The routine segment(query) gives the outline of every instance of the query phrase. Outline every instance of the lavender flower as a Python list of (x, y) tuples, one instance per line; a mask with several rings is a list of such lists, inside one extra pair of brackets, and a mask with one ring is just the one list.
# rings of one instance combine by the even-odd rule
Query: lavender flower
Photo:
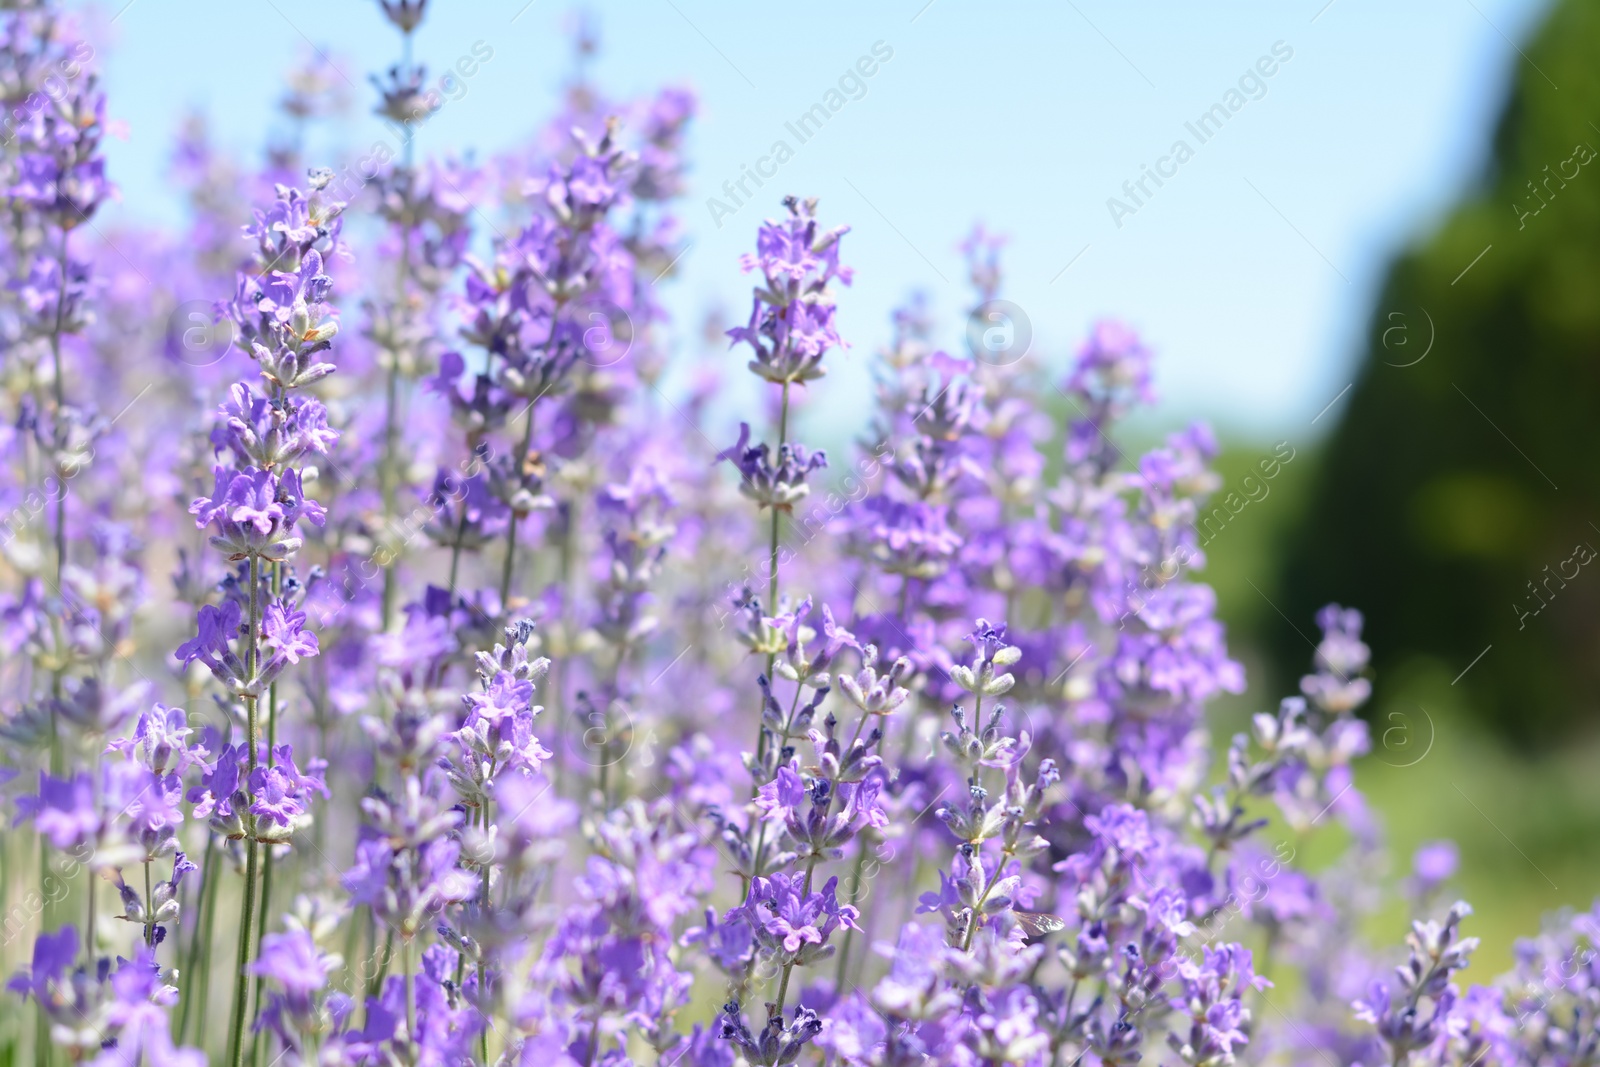
[(758, 946), (784, 963), (811, 964), (832, 955), (833, 947), (827, 944), (830, 935), (841, 927), (854, 929), (859, 912), (853, 907), (839, 905), (836, 895), (837, 878), (830, 879), (816, 892), (806, 890), (800, 878), (778, 874), (768, 878), (755, 878), (744, 906), (744, 917), (755, 932)]
[(1301, 679), (1301, 691), (1322, 710), (1335, 715), (1348, 714), (1370, 699), (1371, 683), (1360, 675), (1367, 666), (1370, 654), (1366, 645), (1361, 642), (1362, 617), (1360, 612), (1330, 604), (1318, 613), (1317, 621), (1324, 635), (1314, 658), (1319, 672)]
[(742, 422), (739, 440), (730, 448), (717, 454), (717, 462), (728, 460), (740, 471), (740, 493), (757, 503), (758, 508), (788, 512), (810, 492), (806, 477), (813, 471), (827, 466), (826, 454), (821, 451), (812, 451), (799, 444), (781, 444), (775, 464), (768, 444), (749, 445), (750, 426)]
[(1464, 902), (1455, 903), (1443, 922), (1415, 921), (1406, 941), (1410, 951), (1407, 962), (1396, 969), (1398, 997), (1384, 980), (1373, 980), (1365, 997), (1352, 1005), (1357, 1018), (1373, 1026), (1392, 1054), (1395, 1063), (1405, 1062), (1412, 1051), (1424, 1048), (1445, 1037), (1448, 1031), (1447, 1022), (1459, 995), (1449, 976), (1466, 966), (1470, 955), (1477, 947), (1479, 939), (1459, 937), (1460, 921), (1472, 911)]
[[(0, 22), (0, 78), (10, 110), (0, 161), (13, 209), (0, 224), (0, 469), (0, 723), (14, 856), (43, 846), (39, 888), (12, 894), (5, 941), (32, 949), (8, 990), (35, 1001), (0, 1053), (17, 1062), (176, 1063), (392, 1064), (832, 1064), (865, 1067), (1275, 1062), (1568, 1064), (1595, 1061), (1598, 910), (1556, 916), (1494, 984), (1463, 988), (1465, 905), (1433, 914), (1457, 860), (1447, 843), (1425, 845), (1403, 882), (1386, 867), (1378, 825), (1355, 783), (1373, 740), (1358, 711), (1375, 693), (1360, 613), (1331, 604), (1300, 692), (1213, 746), (1210, 702), (1245, 685), (1202, 569), (1217, 440), (1197, 425), (1130, 455), (1125, 422), (1154, 398), (1154, 353), (1129, 328), (1104, 320), (1063, 368), (1041, 351), (1003, 364), (938, 351), (933, 301), (917, 296), (894, 314), (872, 373), (873, 409), (846, 471), (800, 442), (797, 385), (820, 389), (841, 337), (836, 297), (853, 276), (813, 200), (789, 198), (742, 259), (752, 303), (726, 336), (770, 392), (729, 449), (702, 446), (723, 422), (715, 360), (686, 378), (672, 370), (686, 346), (661, 294), (689, 247), (674, 216), (694, 98), (679, 89), (615, 100), (589, 79), (596, 33), (582, 21), (558, 116), (489, 160), (426, 158), (420, 127), (495, 51), (481, 41), (447, 87), (412, 60), (424, 0), (384, 0), (370, 11), (400, 32), (399, 60), (376, 78), (376, 109), (404, 138), (342, 173), (304, 171), (299, 152), (335, 102), (326, 65), (294, 73), (263, 168), (233, 163), (189, 125), (174, 166), (194, 220), (176, 240), (142, 226), (104, 247), (80, 235), (111, 191), (101, 153), (107, 109), (71, 21), (48, 3), (14, 3)], [(1004, 239), (977, 226), (961, 246), (974, 307), (1005, 293)], [(1365, 937), (1395, 887), (1422, 915), (1398, 956)], [(144, 571), (166, 544), (180, 551), (170, 595)], [(182, 501), (216, 554), (193, 552), (170, 503)], [(177, 306), (173, 293), (225, 298)]]
[(815, 217), (816, 201), (789, 197), (783, 202), (790, 215), (782, 221), (767, 220), (759, 230), (756, 253), (743, 256), (740, 263), (745, 272), (760, 271), (764, 284), (755, 291), (749, 324), (727, 331), (733, 341), (747, 344), (755, 355), (748, 365), (752, 372), (772, 382), (784, 384), (814, 380), (826, 373), (821, 364), (827, 349), (843, 345), (833, 325), (835, 309), (828, 285), (835, 277), (848, 286), (853, 271), (839, 265), (839, 242), (849, 227), (820, 231)]

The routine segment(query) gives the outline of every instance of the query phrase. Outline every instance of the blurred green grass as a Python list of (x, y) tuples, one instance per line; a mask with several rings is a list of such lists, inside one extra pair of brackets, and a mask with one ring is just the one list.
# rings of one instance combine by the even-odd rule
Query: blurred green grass
[[(1358, 762), (1356, 781), (1381, 821), (1390, 851), (1390, 877), (1396, 882), (1409, 874), (1412, 852), (1423, 842), (1449, 837), (1461, 848), (1461, 870), (1450, 889), (1476, 909), (1467, 932), (1483, 940), (1468, 977), (1483, 982), (1510, 966), (1515, 939), (1537, 932), (1542, 914), (1564, 907), (1588, 908), (1600, 889), (1600, 742), (1576, 741), (1536, 755), (1514, 752), (1473, 724), (1481, 718), (1468, 714), (1472, 670), (1455, 681), (1461, 666), (1417, 659), (1398, 662), (1381, 647), (1373, 647), (1372, 754)], [(1269, 483), (1270, 492), (1241, 509), (1208, 543), (1205, 578), (1217, 591), (1220, 617), (1228, 624), (1231, 651), (1247, 667), (1247, 693), (1216, 702), (1211, 721), (1219, 746), (1244, 725), (1250, 713), (1274, 708), (1281, 697), (1296, 692), (1299, 675), (1307, 671), (1317, 631), (1313, 619), (1287, 618), (1279, 612), (1278, 559), (1314, 483), (1318, 457), (1314, 448), (1297, 441), (1295, 458)], [(1272, 451), (1274, 442), (1238, 442), (1226, 446), (1216, 465), (1226, 495)], [(1410, 921), (1402, 901), (1392, 894), (1390, 907), (1374, 917), (1368, 932), (1377, 944), (1399, 946)], [(1304, 637), (1300, 662), (1274, 663), (1267, 653), (1291, 626)]]

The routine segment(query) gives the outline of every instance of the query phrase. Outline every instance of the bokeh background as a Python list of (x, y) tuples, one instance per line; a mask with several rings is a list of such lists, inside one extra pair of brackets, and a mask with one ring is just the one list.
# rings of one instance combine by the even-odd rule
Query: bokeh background
[[(1589, 902), (1600, 886), (1600, 564), (1600, 438), (1594, 427), (1600, 380), (1600, 5), (1592, 0), (1302, 0), (1227, 4), (925, 0), (767, 5), (699, 0), (629, 0), (574, 9), (551, 0), (436, 0), (416, 42), (447, 102), (420, 132), (421, 153), (491, 155), (524, 139), (575, 76), (622, 96), (677, 82), (700, 96), (683, 221), (689, 246), (667, 300), (680, 325), (685, 367), (702, 352), (700, 327), (746, 299), (735, 259), (784, 192), (821, 196), (827, 218), (851, 220), (856, 284), (841, 301), (840, 326), (854, 348), (802, 412), (809, 440), (844, 445), (867, 412), (866, 359), (887, 336), (890, 310), (916, 289), (929, 293), (947, 344), (962, 345), (966, 291), (956, 244), (975, 222), (1008, 236), (1003, 293), (1023, 310), (1036, 354), (1063, 363), (1093, 318), (1112, 314), (1133, 323), (1157, 352), (1161, 405), (1142, 424), (1151, 437), (1195, 417), (1211, 421), (1225, 445), (1209, 566), (1235, 651), (1250, 672), (1249, 696), (1218, 705), (1219, 732), (1291, 691), (1309, 657), (1315, 608), (1332, 599), (1366, 611), (1376, 667), (1375, 752), (1361, 767), (1359, 783), (1383, 812), (1399, 866), (1423, 840), (1455, 838), (1485, 944), (1474, 973), (1497, 973), (1542, 911)], [(201, 118), (215, 141), (246, 163), (293, 134), (279, 110), (284, 72), (313, 61), (348, 106), (305, 127), (307, 156), (339, 168), (398, 140), (370, 112), (369, 74), (393, 62), (393, 39), (370, 2), (331, 0), (116, 0), (79, 9), (101, 55), (119, 137), (107, 152), (121, 195), (108, 224), (179, 221), (184, 201), (168, 179), (176, 134)], [(804, 145), (786, 129), (864, 56), (887, 53), (875, 75)], [(748, 202), (725, 191), (781, 138), (795, 155)], [(1295, 456), (1263, 491), (1242, 481), (1262, 455)], [(1181, 138), (1194, 153), (1158, 185), (1146, 176)], [(1185, 125), (1237, 101), (1204, 143)], [(1379, 916), (1392, 942), (1404, 917)]]

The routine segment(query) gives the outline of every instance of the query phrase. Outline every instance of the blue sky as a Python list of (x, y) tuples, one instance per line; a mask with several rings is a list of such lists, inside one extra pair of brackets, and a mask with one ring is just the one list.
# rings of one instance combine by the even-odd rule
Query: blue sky
[[(635, 0), (593, 3), (603, 43), (593, 76), (614, 96), (642, 93), (668, 82), (693, 86), (703, 105), (690, 142), (691, 190), (682, 211), (692, 245), (668, 300), (689, 337), (708, 304), (741, 313), (749, 290), (735, 263), (783, 192), (821, 196), (824, 219), (853, 224), (845, 258), (859, 273), (841, 303), (841, 328), (854, 346), (822, 388), (828, 414), (851, 419), (862, 410), (864, 358), (886, 338), (888, 311), (918, 285), (933, 295), (945, 343), (958, 345), (968, 296), (955, 245), (975, 220), (1009, 235), (1006, 294), (1030, 315), (1037, 348), (1063, 363), (1094, 317), (1114, 315), (1134, 323), (1156, 350), (1164, 418), (1203, 416), (1236, 433), (1314, 435), (1339, 415), (1309, 424), (1344, 388), (1388, 256), (1410, 238), (1427, 231), (1480, 173), (1492, 123), (1542, 0), (1249, 0), (1225, 4), (883, 0), (782, 5), (704, 0)], [(369, 144), (380, 135), (365, 74), (395, 61), (398, 39), (370, 3), (348, 0), (116, 0), (84, 9), (108, 47), (103, 60), (111, 111), (129, 130), (107, 150), (125, 218), (172, 221), (181, 209), (163, 179), (172, 136), (187, 109), (207, 111), (224, 145), (253, 160), (273, 125), (282, 74), (310, 41), (334, 54), (362, 107), (324, 143)], [(483, 41), (495, 53), (420, 137), (421, 152), (493, 151), (518, 143), (549, 114), (569, 64), (566, 31), (573, 5), (547, 0), (433, 0), (416, 52), (436, 72)], [(894, 53), (816, 136), (801, 145), (786, 129), (879, 42)], [(755, 203), (717, 221), (705, 202), (783, 138), (796, 150)], [(1204, 145), (1185, 127), (1214, 104), (1246, 101)], [(1172, 175), (1134, 202), (1122, 187), (1158, 165)], [(1273, 70), (1232, 101), (1225, 95), (1265, 56)], [(1180, 166), (1165, 158), (1180, 138), (1195, 152)], [(1137, 209), (1114, 219), (1110, 197)]]

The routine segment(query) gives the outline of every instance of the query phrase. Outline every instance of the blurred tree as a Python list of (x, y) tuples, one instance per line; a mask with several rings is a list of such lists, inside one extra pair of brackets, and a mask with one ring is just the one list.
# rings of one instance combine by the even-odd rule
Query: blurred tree
[[(1511, 95), (1499, 122), (1486, 175), (1437, 232), (1399, 257), (1383, 286), (1346, 414), (1326, 445), (1300, 528), (1288, 531), (1280, 586), (1285, 614), (1299, 621), (1330, 599), (1365, 609), (1379, 670), (1426, 657), (1448, 670), (1463, 701), (1506, 739), (1524, 748), (1542, 747), (1600, 723), (1600, 466), (1600, 98), (1600, 3), (1564, 0), (1517, 58)], [(1304, 662), (1304, 639), (1284, 626), (1275, 631), (1278, 663)]]

